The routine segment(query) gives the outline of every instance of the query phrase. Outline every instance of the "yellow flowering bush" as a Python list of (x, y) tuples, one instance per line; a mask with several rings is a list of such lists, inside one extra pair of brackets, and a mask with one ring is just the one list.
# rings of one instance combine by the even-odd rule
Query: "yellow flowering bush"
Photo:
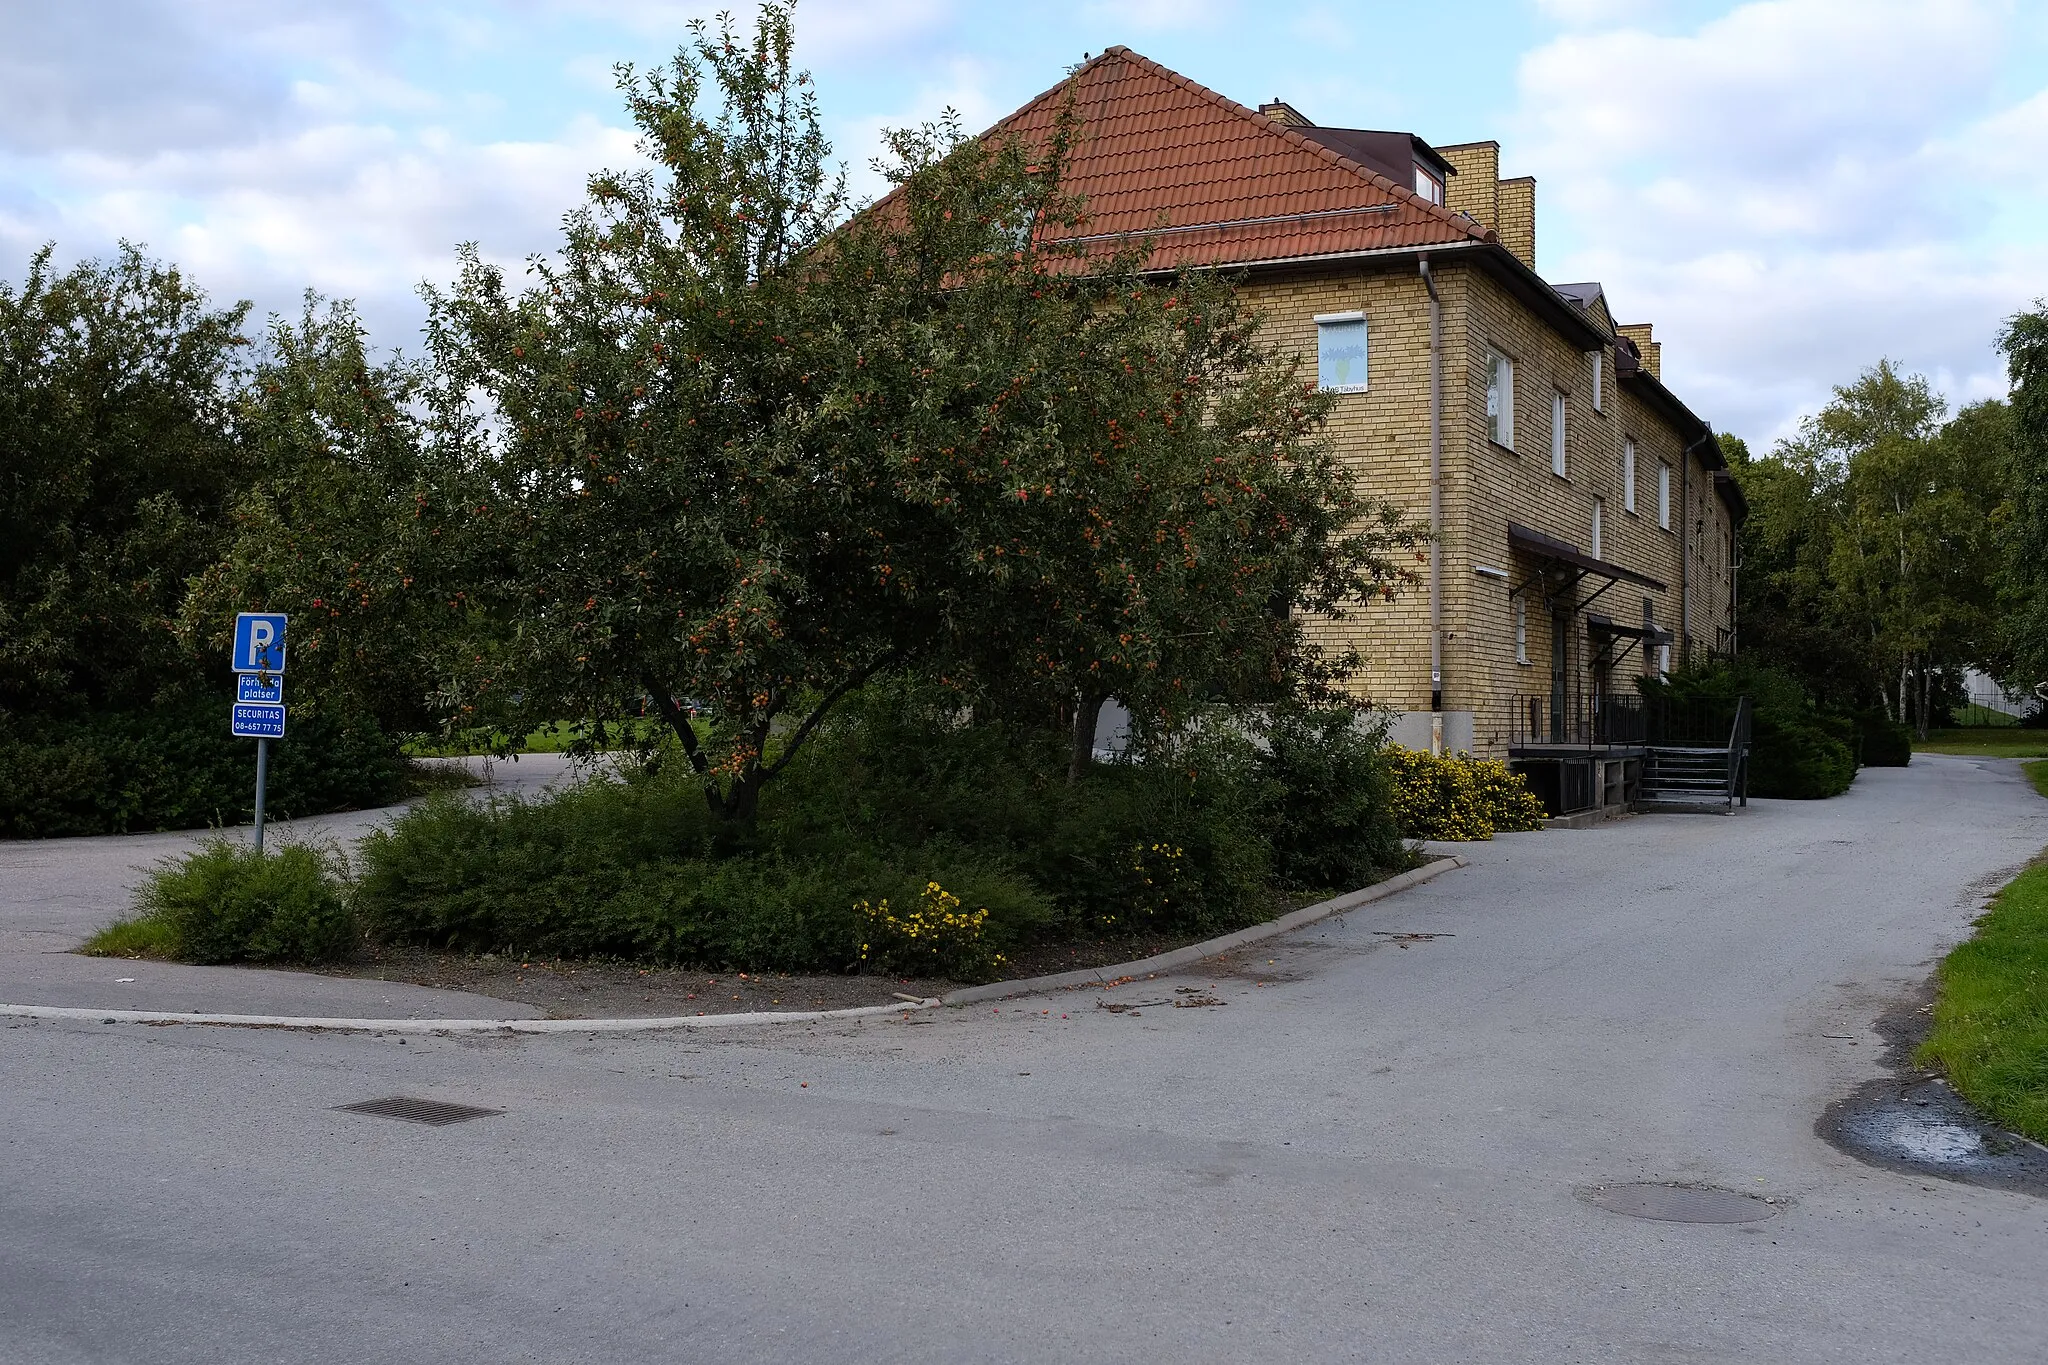
[(910, 974), (972, 980), (993, 977), (1007, 960), (986, 939), (989, 909), (961, 910), (961, 900), (934, 881), (929, 881), (912, 906), (898, 912), (885, 897), (874, 903), (862, 899), (853, 906), (862, 923), (861, 965)]
[(1128, 849), (1125, 871), (1130, 875), (1133, 894), (1129, 905), (1136, 918), (1172, 920), (1198, 889), (1187, 885), (1194, 871), (1186, 864), (1184, 848), (1167, 842), (1141, 842)]
[(1404, 837), (1450, 841), (1490, 840), (1495, 832), (1540, 829), (1547, 815), (1522, 774), (1512, 772), (1504, 761), (1474, 759), (1468, 754), (1440, 757), (1390, 744), (1384, 756), (1395, 779), (1394, 810)]

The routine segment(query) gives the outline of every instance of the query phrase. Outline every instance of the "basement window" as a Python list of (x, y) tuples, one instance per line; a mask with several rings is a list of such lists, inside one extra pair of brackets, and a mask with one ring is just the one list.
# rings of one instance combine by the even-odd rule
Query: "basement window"
[(1366, 392), (1368, 388), (1368, 343), (1366, 322), (1363, 312), (1317, 315), (1319, 386), (1325, 390), (1338, 393)]

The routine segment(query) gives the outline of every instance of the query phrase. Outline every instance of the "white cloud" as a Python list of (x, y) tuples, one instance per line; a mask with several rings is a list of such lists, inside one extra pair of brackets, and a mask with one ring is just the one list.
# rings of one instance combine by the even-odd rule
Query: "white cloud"
[[(949, 0), (803, 0), (795, 9), (798, 58), (804, 66), (825, 66), (885, 49), (897, 49), (908, 40), (931, 34), (954, 15)], [(694, 19), (713, 23), (720, 11), (732, 12), (738, 32), (749, 33), (758, 5), (722, 0), (551, 0), (551, 8), (619, 25), (672, 49), (688, 40), (688, 26)]]
[(1744, 5), (1689, 32), (1655, 33), (1636, 26), (1567, 33), (1524, 56), (1519, 72), (1520, 110), (1504, 150), (1507, 171), (1539, 176), (1539, 251), (1548, 277), (1603, 280), (1622, 319), (1656, 322), (1668, 380), (1699, 412), (1756, 440), (1771, 440), (1882, 354), (1943, 379), (1961, 400), (2003, 391), (1991, 342), (2000, 318), (2048, 289), (2048, 258), (2030, 248), (2031, 214), (2013, 235), (1994, 229), (2017, 195), (2048, 187), (2048, 92), (1999, 108), (1990, 99), (2008, 55), (2009, 7), (1977, 0), (1774, 0)]
[(1012, 110), (998, 106), (988, 93), (993, 81), (985, 63), (971, 58), (956, 58), (949, 61), (894, 111), (837, 121), (829, 130), (837, 157), (846, 164), (850, 191), (856, 199), (877, 197), (887, 189), (887, 183), (870, 165), (881, 149), (884, 129), (911, 127), (935, 121), (949, 108), (956, 114), (965, 133), (980, 134)]
[(1238, 17), (1235, 0), (1097, 0), (1082, 6), (1082, 19), (1093, 24), (1112, 24), (1150, 33), (1211, 29)]
[(1640, 23), (1647, 12), (1662, 6), (1642, 0), (1534, 0), (1536, 10), (1550, 20), (1569, 25), (1599, 25), (1633, 20)]
[(61, 155), (45, 173), (57, 189), (21, 214), (0, 213), (0, 240), (18, 257), (44, 238), (55, 237), (68, 246), (126, 238), (144, 242), (220, 295), (253, 297), (261, 312), (293, 310), (303, 288), (359, 300), (380, 342), (415, 349), (420, 308), (411, 293), (422, 280), (447, 281), (457, 242), (475, 238), (488, 257), (515, 269), (526, 255), (555, 247), (561, 214), (582, 200), (585, 177), (602, 166), (625, 166), (637, 160), (630, 131), (579, 118), (547, 141), (467, 143), (433, 127), (404, 131), (380, 124), (331, 124), (225, 149), (175, 150), (136, 160), (91, 152)]

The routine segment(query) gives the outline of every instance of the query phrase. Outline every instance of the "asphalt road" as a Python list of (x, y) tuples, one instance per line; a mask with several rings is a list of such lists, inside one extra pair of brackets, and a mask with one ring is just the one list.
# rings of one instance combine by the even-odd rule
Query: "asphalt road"
[[(2048, 841), (2048, 809), (2008, 762), (1924, 757), (1823, 804), (1758, 804), (1740, 818), (1648, 816), (1585, 832), (1513, 836), (1469, 849), (1477, 863), (1258, 955), (1236, 971), (860, 1025), (752, 1029), (731, 1035), (426, 1039), (0, 1020), (0, 1361), (501, 1361), (2040, 1361), (2048, 1351), (2048, 1201), (1864, 1167), (1813, 1136), (1822, 1108), (1880, 1070), (1875, 1018), (1914, 990), (1995, 886)], [(1706, 1226), (1638, 1221), (1587, 1205), (1575, 1190), (1642, 1179), (1708, 1182), (1788, 1201), (1768, 1221)], [(438, 1129), (338, 1112), (332, 1106), (394, 1093), (452, 1099), (504, 1112)], [(1174, 1009), (1186, 986), (1228, 1003)]]

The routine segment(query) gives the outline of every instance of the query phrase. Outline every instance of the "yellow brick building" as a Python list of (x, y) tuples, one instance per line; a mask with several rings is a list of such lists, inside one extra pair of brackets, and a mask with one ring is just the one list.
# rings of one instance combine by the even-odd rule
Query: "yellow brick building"
[(1555, 811), (1615, 800), (1635, 777), (1635, 678), (1704, 651), (1732, 653), (1735, 641), (1734, 531), (1745, 509), (1711, 429), (1661, 382), (1661, 348), (1648, 324), (1618, 324), (1598, 284), (1552, 285), (1536, 273), (1536, 183), (1502, 176), (1497, 143), (1434, 147), (1409, 133), (1323, 128), (1281, 101), (1253, 111), (1120, 47), (1096, 58), (1003, 124), (1027, 135), (1071, 99), (1083, 129), (1066, 184), (1087, 202), (1090, 233), (1149, 232), (1161, 267), (1227, 269), (1266, 318), (1267, 337), (1297, 351), (1335, 397), (1328, 437), (1369, 489), (1435, 526), (1427, 587), (1315, 628), (1331, 647), (1356, 648), (1368, 663), (1358, 686), (1390, 713), (1400, 743), (1513, 758), (1528, 770)]

